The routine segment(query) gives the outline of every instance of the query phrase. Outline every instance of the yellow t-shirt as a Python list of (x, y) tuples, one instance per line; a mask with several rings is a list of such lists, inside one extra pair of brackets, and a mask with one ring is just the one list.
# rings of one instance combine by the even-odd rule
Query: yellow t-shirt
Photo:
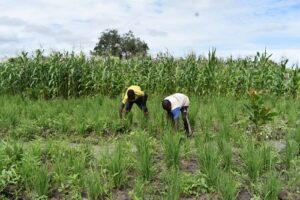
[(128, 96), (127, 94), (128, 90), (133, 90), (135, 94), (135, 100), (140, 97), (144, 96), (144, 94), (145, 96), (144, 91), (141, 90), (140, 86), (134, 85), (131, 86), (127, 89), (123, 98), (122, 103), (125, 104), (128, 102)]

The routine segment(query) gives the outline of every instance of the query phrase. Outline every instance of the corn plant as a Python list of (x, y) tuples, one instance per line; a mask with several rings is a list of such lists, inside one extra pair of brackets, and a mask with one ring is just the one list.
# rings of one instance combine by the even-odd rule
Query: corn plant
[[(174, 92), (180, 90), (185, 93), (199, 95), (233, 95), (237, 97), (246, 96), (246, 92), (251, 88), (256, 88), (259, 90), (269, 91), (279, 96), (287, 95), (297, 98), (299, 91), (299, 70), (297, 66), (291, 69), (287, 67), (286, 59), (278, 63), (271, 60), (271, 56), (265, 52), (256, 54), (253, 58), (223, 59), (217, 57), (216, 49), (211, 50), (206, 57), (193, 54), (188, 55), (184, 58), (179, 59), (167, 53), (160, 53), (156, 57), (132, 58), (125, 61), (111, 57), (100, 58), (88, 57), (82, 53), (76, 54), (73, 52), (53, 52), (48, 55), (44, 55), (44, 51), (38, 49), (35, 53), (31, 54), (23, 52), (19, 55), (0, 62), (0, 74), (1, 94), (18, 94), (25, 98), (29, 97), (34, 99), (43, 98), (47, 99), (51, 98), (60, 97), (68, 98), (99, 94), (116, 97), (129, 85), (139, 83), (148, 91), (155, 91), (155, 93), (165, 94)], [(138, 72), (140, 76), (133, 76)]]

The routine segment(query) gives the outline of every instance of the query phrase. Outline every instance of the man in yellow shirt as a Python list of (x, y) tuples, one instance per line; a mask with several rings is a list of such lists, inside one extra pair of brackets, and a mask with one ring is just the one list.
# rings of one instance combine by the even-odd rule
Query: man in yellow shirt
[(119, 111), (121, 119), (123, 117), (123, 113), (129, 113), (134, 103), (136, 103), (141, 110), (143, 111), (145, 116), (148, 116), (148, 110), (146, 105), (147, 99), (147, 93), (146, 95), (144, 91), (142, 91), (140, 87), (136, 85), (132, 85), (127, 89), (122, 101)]

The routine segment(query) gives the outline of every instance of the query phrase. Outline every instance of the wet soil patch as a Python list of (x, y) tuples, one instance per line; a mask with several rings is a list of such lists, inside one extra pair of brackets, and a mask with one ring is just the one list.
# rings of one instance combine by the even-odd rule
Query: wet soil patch
[(250, 200), (251, 198), (251, 193), (248, 191), (250, 190), (248, 190), (244, 188), (245, 189), (241, 189), (238, 194), (236, 199), (239, 200)]
[(196, 159), (197, 158), (190, 158), (192, 159), (185, 160), (181, 160), (180, 166), (181, 170), (185, 171), (192, 174), (195, 174), (199, 168), (198, 167), (198, 163)]

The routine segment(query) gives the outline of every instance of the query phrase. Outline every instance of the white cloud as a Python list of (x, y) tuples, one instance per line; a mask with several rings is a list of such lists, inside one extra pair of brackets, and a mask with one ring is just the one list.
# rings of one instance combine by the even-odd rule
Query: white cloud
[[(25, 1), (17, 0), (1, 0), (0, 7), (0, 56), (12, 55), (22, 50), (31, 51), (40, 47), (61, 50), (82, 50), (87, 53), (92, 50), (101, 32), (109, 28), (117, 28), (121, 33), (131, 30), (139, 37), (147, 42), (152, 54), (167, 50), (177, 56), (186, 55), (190, 50), (202, 54), (215, 47), (221, 56), (237, 55), (253, 55), (258, 51), (262, 51), (266, 48), (273, 54), (275, 59), (279, 59), (283, 56), (288, 58), (294, 63), (300, 61), (300, 46), (299, 39), (300, 25), (299, 21), (300, 13), (299, 0), (226, 0), (222, 1), (212, 0), (164, 0), (116, 0), (112, 1), (102, 0), (29, 0)], [(279, 38), (283, 40), (279, 45), (278, 41), (264, 40), (267, 38)], [(294, 37), (296, 44), (291, 45)], [(290, 42), (284, 43), (285, 38)]]

